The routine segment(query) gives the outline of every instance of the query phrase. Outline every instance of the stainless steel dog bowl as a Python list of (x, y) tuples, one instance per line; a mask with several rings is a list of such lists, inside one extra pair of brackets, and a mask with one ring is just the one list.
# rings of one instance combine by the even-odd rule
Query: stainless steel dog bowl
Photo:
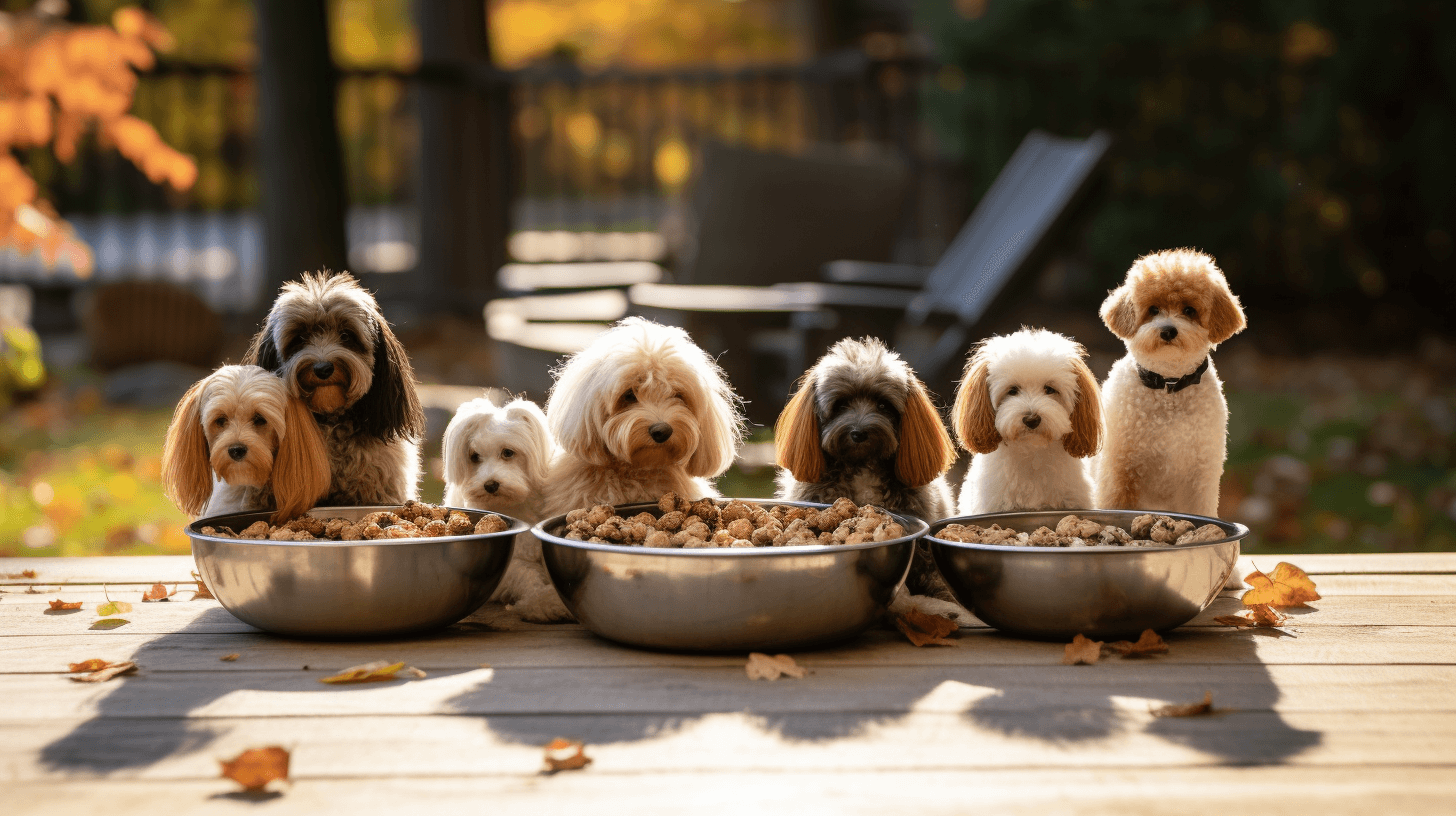
[[(928, 538), (938, 568), (957, 598), (987, 624), (1008, 633), (1031, 638), (1066, 640), (1079, 633), (1094, 639), (1135, 638), (1143, 629), (1168, 630), (1187, 622), (1207, 607), (1222, 589), (1239, 555), (1239, 541), (1250, 531), (1243, 525), (1201, 516), (1155, 511), (1074, 510), (1049, 512), (1021, 512), (947, 518), (933, 523)], [(1129, 529), (1132, 519), (1148, 511), (1198, 524), (1215, 523), (1228, 534), (1223, 540), (1196, 544), (1151, 548), (1114, 547), (1054, 548), (973, 544), (939, 539), (938, 532), (949, 524), (999, 525), (1028, 533), (1045, 526), (1053, 528), (1068, 513)]]
[[(929, 527), (921, 519), (891, 514), (909, 533), (891, 541), (844, 546), (683, 549), (664, 549), (594, 544), (562, 538), (565, 515), (546, 519), (531, 530), (541, 541), (545, 563), (564, 604), (586, 628), (605, 638), (638, 647), (686, 651), (759, 651), (801, 649), (824, 645), (857, 635), (877, 620), (909, 570), (915, 542)], [(618, 506), (623, 517), (645, 511), (660, 516), (654, 503)], [(778, 505), (821, 507), (828, 505), (756, 500), (743, 500), (769, 508)]]
[[(268, 519), (267, 511), (210, 517), (196, 521), (186, 528), (199, 571), (222, 606), (242, 621), (275, 634), (314, 638), (383, 638), (440, 628), (459, 621), (479, 608), (493, 592), (509, 564), (515, 536), (529, 526), (506, 516), (511, 528), (494, 534), (365, 541), (277, 542), (202, 535), (201, 527), (224, 525), (239, 531), (256, 521)], [(399, 509), (391, 506), (315, 507), (309, 516), (356, 520), (374, 511)], [(463, 510), (475, 522), (484, 512)]]

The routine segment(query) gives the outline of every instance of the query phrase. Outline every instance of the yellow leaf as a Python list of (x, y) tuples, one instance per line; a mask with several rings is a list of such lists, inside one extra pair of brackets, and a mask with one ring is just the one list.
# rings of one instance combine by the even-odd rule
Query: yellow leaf
[[(79, 676), (70, 677), (72, 681), (93, 683), (106, 681), (118, 676), (134, 673), (137, 669), (137, 665), (133, 662), (110, 663), (93, 659), (79, 664), (71, 664), (71, 673), (88, 672)], [(103, 665), (96, 666), (97, 662)]]
[(93, 623), (89, 628), (93, 630), (111, 630), (129, 624), (129, 620), (118, 618), (104, 618)]
[(1303, 606), (1306, 602), (1322, 599), (1316, 590), (1315, 584), (1303, 570), (1286, 562), (1280, 562), (1270, 577), (1256, 570), (1243, 579), (1253, 587), (1242, 596), (1242, 603), (1247, 606), (1266, 604), (1272, 607)]
[(220, 657), (219, 660), (225, 662), (231, 662), (235, 661), (240, 657), (240, 653), (231, 653)]
[(1093, 641), (1081, 634), (1077, 634), (1070, 643), (1065, 646), (1062, 661), (1062, 665), (1094, 664), (1100, 659), (1103, 642)]
[(132, 607), (129, 603), (120, 601), (110, 601), (97, 608), (97, 615), (101, 617), (106, 617), (131, 611)]
[(320, 678), (320, 682), (331, 684), (345, 684), (386, 681), (402, 679), (396, 675), (401, 673), (414, 678), (424, 678), (425, 673), (413, 667), (407, 667), (404, 662), (392, 662), (380, 660), (349, 668), (329, 677)]
[(946, 637), (958, 630), (958, 624), (942, 616), (928, 614), (912, 607), (903, 612), (894, 614), (894, 623), (911, 643), (918, 647), (933, 645), (953, 646), (956, 642)]

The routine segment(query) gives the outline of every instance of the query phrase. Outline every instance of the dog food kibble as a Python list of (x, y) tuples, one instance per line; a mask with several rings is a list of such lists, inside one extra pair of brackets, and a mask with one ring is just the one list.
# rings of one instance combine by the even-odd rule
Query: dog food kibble
[(1011, 546), (1052, 547), (1124, 546), (1135, 547), (1171, 546), (1216, 541), (1228, 536), (1218, 525), (1209, 523), (1195, 529), (1192, 522), (1163, 515), (1145, 514), (1134, 519), (1129, 530), (1072, 515), (1064, 516), (1054, 529), (1042, 526), (1029, 534), (993, 524), (987, 529), (976, 525), (951, 524), (942, 529), (936, 536), (950, 541)]
[(477, 522), (471, 522), (469, 515), (460, 511), (410, 500), (397, 511), (378, 511), (370, 513), (356, 521), (340, 518), (321, 519), (311, 516), (301, 516), (278, 526), (271, 526), (263, 521), (256, 522), (238, 533), (227, 527), (202, 527), (202, 534), (236, 538), (279, 541), (365, 541), (496, 533), (509, 529), (509, 523), (498, 515), (487, 513)]
[(847, 545), (890, 540), (905, 535), (905, 531), (886, 511), (870, 505), (860, 506), (843, 497), (830, 507), (821, 509), (779, 505), (771, 508), (736, 500), (721, 502), (705, 499), (693, 503), (668, 492), (656, 504), (660, 517), (644, 512), (628, 518), (620, 517), (611, 505), (600, 505), (567, 513), (565, 538), (592, 543), (683, 549), (823, 545)]

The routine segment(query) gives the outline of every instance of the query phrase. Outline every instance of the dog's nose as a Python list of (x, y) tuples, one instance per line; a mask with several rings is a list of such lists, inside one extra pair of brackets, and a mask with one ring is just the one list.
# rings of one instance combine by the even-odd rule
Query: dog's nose
[(1041, 421), (1041, 416), (1032, 414), (1034, 415), (1030, 415), (1024, 416), (1022, 421), (1025, 426), (1030, 429), (1034, 429), (1038, 427)]
[(1176, 327), (1172, 326), (1165, 326), (1159, 333), (1162, 340), (1169, 343), (1177, 337), (1178, 331)]
[(248, 450), (246, 445), (239, 444), (228, 447), (228, 453), (231, 459), (235, 461), (240, 461), (247, 456)]
[(649, 428), (649, 433), (652, 439), (658, 443), (662, 443), (668, 440), (672, 436), (673, 432), (672, 426), (666, 423), (656, 423)]
[(868, 438), (868, 434), (862, 430), (855, 429), (850, 432), (849, 436), (854, 443), (863, 443)]
[(315, 363), (312, 367), (313, 374), (319, 379), (328, 379), (334, 372), (334, 364), (326, 360)]
[(498, 490), (501, 484), (496, 480), (492, 480), (485, 483), (483, 486), (486, 492), (490, 494), (495, 494)]

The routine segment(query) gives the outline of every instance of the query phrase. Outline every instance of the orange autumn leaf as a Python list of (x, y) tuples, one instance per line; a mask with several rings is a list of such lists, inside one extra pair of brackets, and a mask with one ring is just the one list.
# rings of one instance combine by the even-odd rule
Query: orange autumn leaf
[(215, 597), (199, 573), (193, 570), (192, 575), (196, 582), (198, 588), (193, 596), (192, 600), (207, 599), (215, 599)]
[(1062, 665), (1094, 664), (1100, 659), (1103, 643), (1098, 641), (1093, 641), (1081, 634), (1077, 634), (1071, 642), (1065, 646), (1062, 661)]
[(1214, 622), (1227, 626), (1246, 628), (1276, 628), (1280, 626), (1287, 620), (1287, 616), (1280, 613), (1267, 604), (1256, 604), (1247, 609), (1248, 615), (1225, 615), (1214, 618)]
[(59, 599), (49, 601), (49, 608), (52, 610), (76, 610), (82, 607), (83, 602), (66, 602)]
[(910, 608), (904, 612), (894, 614), (894, 623), (913, 645), (920, 647), (931, 645), (953, 646), (956, 642), (946, 637), (958, 630), (958, 624), (945, 617), (926, 613), (914, 608)]
[(10, 579), (33, 579), (37, 577), (37, 574), (35, 570), (25, 570), (18, 573), (9, 573), (5, 574), (5, 578)]
[(164, 585), (160, 583), (156, 583), (142, 595), (143, 602), (166, 601), (173, 593), (169, 593)]
[(807, 670), (797, 664), (792, 657), (783, 654), (772, 656), (762, 653), (751, 653), (745, 668), (748, 677), (755, 680), (760, 679), (775, 681), (781, 676), (785, 676), (800, 680), (806, 676)]
[(1213, 712), (1211, 691), (1207, 691), (1202, 702), (1181, 705), (1171, 704), (1156, 708), (1149, 708), (1154, 717), (1187, 717), (1208, 715)]
[(225, 662), (231, 662), (235, 661), (240, 658), (240, 653), (231, 653), (221, 656), (218, 660)]
[(425, 672), (413, 667), (406, 666), (404, 662), (392, 662), (380, 660), (345, 669), (337, 674), (323, 678), (319, 681), (328, 684), (345, 684), (388, 681), (409, 678), (419, 679), (426, 676)]
[(1168, 646), (1164, 640), (1151, 629), (1145, 629), (1137, 642), (1119, 641), (1107, 644), (1107, 648), (1120, 654), (1125, 658), (1143, 657), (1147, 655), (1168, 652)]
[(260, 791), (272, 780), (288, 780), (290, 752), (277, 745), (246, 750), (231, 760), (220, 760), (221, 776), (239, 783), (247, 791)]
[(1254, 588), (1244, 593), (1241, 600), (1246, 607), (1265, 603), (1272, 607), (1302, 606), (1309, 601), (1320, 600), (1321, 596), (1317, 593), (1315, 584), (1303, 570), (1286, 562), (1279, 562), (1272, 575), (1266, 575), (1257, 569), (1243, 579)]
[(74, 673), (97, 671), (109, 665), (109, 662), (101, 659), (89, 659), (81, 662), (69, 664), (69, 672)]
[(131, 661), (113, 663), (92, 659), (79, 664), (71, 664), (71, 673), (79, 676), (69, 677), (72, 681), (89, 683), (104, 682), (118, 676), (135, 673), (138, 665)]
[(590, 764), (593, 760), (584, 754), (584, 746), (582, 742), (570, 740), (563, 738), (555, 738), (544, 747), (544, 759), (546, 766), (544, 772), (549, 774), (567, 770), (579, 770)]

